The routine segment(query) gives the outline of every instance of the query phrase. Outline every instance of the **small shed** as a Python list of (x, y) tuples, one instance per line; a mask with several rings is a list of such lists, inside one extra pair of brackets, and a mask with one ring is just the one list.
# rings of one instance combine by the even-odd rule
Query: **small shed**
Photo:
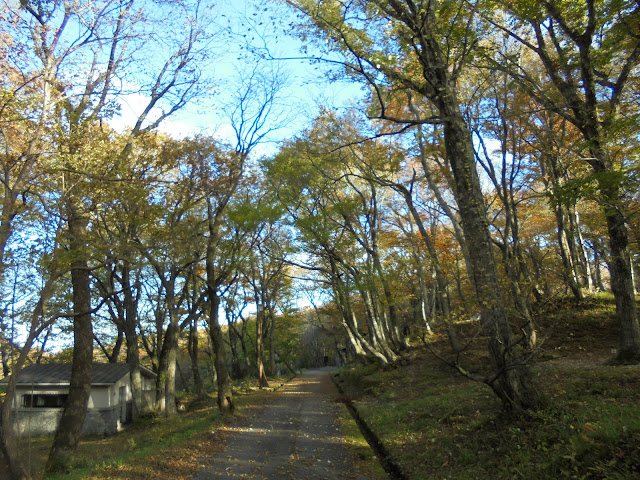
[[(17, 434), (45, 435), (54, 433), (57, 428), (69, 390), (71, 375), (71, 364), (37, 364), (26, 367), (18, 374), (15, 395), (12, 403), (14, 430)], [(121, 363), (95, 363), (92, 365), (91, 388), (87, 414), (82, 429), (82, 435), (113, 435), (125, 424), (131, 422), (133, 415), (133, 404), (129, 365)], [(143, 397), (148, 401), (155, 395), (155, 374), (147, 368), (141, 367)]]

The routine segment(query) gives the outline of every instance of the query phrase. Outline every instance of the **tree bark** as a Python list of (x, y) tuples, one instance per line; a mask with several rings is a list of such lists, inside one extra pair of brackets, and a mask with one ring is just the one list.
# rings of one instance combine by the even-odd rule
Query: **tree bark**
[(202, 379), (200, 372), (198, 360), (198, 337), (197, 320), (193, 318), (190, 325), (189, 334), (188, 349), (191, 361), (192, 374), (194, 381), (195, 392), (198, 397), (204, 397), (204, 391)]
[[(474, 155), (471, 137), (458, 108), (454, 93), (447, 90), (438, 100), (440, 115), (447, 120), (444, 125), (445, 152), (454, 177), (454, 191), (459, 209), (466, 243), (467, 243), (472, 271), (472, 280), (481, 311), (480, 322), (488, 341), (489, 352), (495, 371), (494, 376), (488, 379), (488, 383), (504, 404), (518, 410), (533, 407), (539, 403), (540, 397), (530, 372), (524, 361), (512, 334), (507, 316), (500, 293), (501, 287), (494, 257), (482, 192), (474, 161)], [(441, 72), (444, 77), (447, 72)]]
[(53, 442), (46, 466), (48, 472), (64, 471), (69, 466), (70, 458), (77, 446), (87, 410), (91, 387), (91, 378), (93, 354), (93, 336), (91, 306), (90, 275), (86, 255), (86, 231), (88, 220), (81, 212), (78, 199), (70, 198), (68, 202), (68, 229), (70, 240), (69, 249), (79, 258), (71, 263), (71, 274), (73, 298), (74, 349), (69, 394)]
[(126, 362), (129, 367), (132, 388), (133, 414), (134, 418), (151, 406), (145, 404), (146, 400), (143, 396), (142, 389), (142, 378), (140, 366), (140, 360), (138, 340), (138, 335), (136, 329), (138, 321), (137, 309), (138, 301), (138, 294), (134, 295), (133, 289), (131, 283), (131, 270), (126, 262), (122, 265), (121, 272), (121, 284), (123, 292), (124, 323), (123, 327), (125, 335), (126, 347)]
[(269, 311), (271, 323), (269, 330), (269, 362), (271, 375), (275, 376), (277, 372), (276, 360), (275, 341), (275, 316), (273, 311), (270, 307)]
[(258, 384), (259, 388), (268, 387), (268, 381), (267, 381), (264, 369), (264, 336), (263, 331), (265, 315), (264, 306), (257, 297), (256, 331), (256, 361), (258, 369)]
[(631, 265), (628, 247), (628, 234), (625, 222), (625, 218), (620, 207), (619, 192), (615, 189), (603, 187), (606, 202), (605, 211), (609, 236), (611, 280), (611, 287), (615, 298), (617, 315), (619, 327), (619, 348), (616, 358), (617, 363), (640, 363), (640, 328), (637, 315), (637, 310), (631, 273)]
[[(217, 401), (219, 409), (223, 414), (229, 414), (234, 412), (235, 406), (233, 402), (232, 383), (228, 370), (226, 360), (226, 344), (224, 340), (222, 329), (220, 325), (218, 316), (220, 300), (215, 289), (211, 287), (210, 281), (213, 275), (208, 275), (208, 295), (210, 304), (209, 321), (209, 328), (210, 336), (214, 352), (214, 363), (217, 375)], [(207, 267), (208, 271), (213, 267), (208, 264)]]

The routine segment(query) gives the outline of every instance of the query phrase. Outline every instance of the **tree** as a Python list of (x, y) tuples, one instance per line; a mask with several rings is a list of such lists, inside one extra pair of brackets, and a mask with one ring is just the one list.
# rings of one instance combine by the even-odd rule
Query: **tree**
[[(640, 55), (640, 39), (636, 33), (640, 6), (634, 1), (586, 1), (568, 4), (554, 1), (535, 3), (509, 3), (502, 5), (508, 19), (517, 21), (513, 27), (494, 15), (487, 16), (492, 24), (519, 43), (527, 54), (499, 55), (499, 62), (538, 103), (575, 125), (584, 139), (584, 151), (589, 153), (581, 158), (591, 167), (606, 219), (609, 238), (611, 285), (616, 301), (616, 312), (618, 317), (620, 345), (616, 360), (623, 363), (640, 361), (640, 329), (633, 289), (629, 251), (629, 243), (623, 194), (628, 171), (626, 158), (617, 158), (615, 145), (619, 139), (637, 135), (638, 108), (631, 89), (632, 80), (637, 74)], [(527, 62), (526, 55), (534, 55), (543, 66), (545, 75), (538, 75), (537, 62)]]
[[(197, 266), (203, 261), (205, 244), (202, 240), (203, 212), (203, 193), (201, 187), (201, 169), (199, 164), (193, 161), (193, 156), (203, 152), (197, 150), (199, 143), (188, 139), (181, 141), (167, 140), (163, 154), (167, 157), (163, 160), (172, 167), (166, 172), (165, 180), (171, 179), (169, 186), (164, 185), (155, 192), (156, 211), (159, 215), (155, 216), (156, 224), (150, 227), (137, 239), (139, 250), (153, 270), (162, 289), (163, 295), (157, 299), (169, 320), (159, 345), (158, 362), (157, 402), (159, 411), (167, 417), (177, 415), (175, 395), (178, 343), (180, 333), (196, 319), (204, 303), (204, 296), (197, 274)], [(162, 321), (158, 328), (165, 328)]]
[[(86, 139), (97, 132), (101, 121), (108, 119), (117, 109), (117, 95), (122, 93), (122, 81), (137, 75), (136, 80), (145, 82), (141, 71), (132, 68), (144, 44), (148, 48), (161, 41), (164, 49), (154, 58), (150, 84), (144, 84), (149, 102), (130, 133), (132, 137), (153, 129), (165, 118), (183, 106), (198, 91), (194, 88), (200, 72), (190, 66), (199, 53), (195, 46), (203, 39), (197, 4), (183, 3), (176, 7), (172, 19), (187, 18), (187, 28), (161, 39), (148, 32), (133, 1), (106, 0), (85, 5), (57, 0), (52, 2), (30, 1), (3, 4), (3, 25), (8, 27), (3, 46), (10, 44), (16, 55), (10, 55), (12, 74), (19, 73), (8, 92), (4, 112), (15, 113), (11, 128), (17, 129), (30, 123), (32, 127), (23, 129), (22, 142), (12, 142), (17, 168), (11, 167), (16, 174), (7, 191), (7, 219), (14, 215), (16, 198), (30, 177), (37, 162), (45, 158), (59, 160), (57, 168), (65, 180), (61, 194), (66, 204), (67, 233), (72, 282), (74, 293), (75, 355), (69, 399), (50, 456), (49, 469), (63, 467), (76, 444), (86, 409), (92, 351), (90, 271), (87, 243), (90, 225), (91, 198), (84, 191), (93, 153), (86, 150)], [(6, 222), (0, 241), (6, 243), (11, 223)], [(148, 4), (146, 22), (160, 11)], [(57, 150), (57, 157), (43, 154)], [(124, 156), (130, 150), (125, 146)]]
[[(508, 279), (514, 304), (518, 313), (522, 318), (522, 329), (526, 335), (529, 349), (534, 349), (536, 342), (536, 332), (529, 302), (531, 295), (529, 269), (524, 257), (520, 233), (523, 221), (519, 213), (520, 206), (527, 201), (527, 197), (534, 194), (530, 187), (535, 176), (536, 171), (525, 149), (530, 132), (527, 127), (526, 112), (521, 112), (524, 103), (527, 107), (526, 99), (518, 89), (513, 90), (513, 83), (507, 75), (497, 76), (494, 72), (490, 72), (491, 78), (483, 92), (478, 94), (486, 99), (470, 109), (469, 121), (479, 146), (476, 150), (477, 162), (492, 183), (497, 200), (495, 209), (493, 227), (499, 233), (499, 238), (494, 237), (494, 242), (502, 254), (503, 265)], [(491, 140), (498, 141), (498, 148), (493, 148), (488, 145)]]
[[(314, 130), (302, 138), (285, 147), (268, 165), (269, 182), (273, 184), (281, 203), (287, 210), (288, 222), (299, 231), (295, 244), (310, 258), (309, 265), (298, 265), (317, 273), (332, 292), (351, 345), (358, 356), (366, 360), (375, 360), (386, 367), (398, 358), (391, 343), (392, 329), (382, 311), (390, 306), (383, 301), (385, 278), (381, 263), (378, 241), (380, 225), (380, 211), (377, 206), (378, 198), (371, 183), (362, 180), (346, 152), (337, 152), (332, 149), (336, 138), (326, 118), (322, 117), (317, 120)], [(366, 322), (366, 331), (358, 326), (359, 312)]]
[(268, 386), (264, 365), (264, 350), (265, 338), (269, 338), (269, 374), (276, 375), (276, 356), (274, 340), (276, 321), (276, 308), (281, 308), (290, 286), (290, 279), (286, 278), (287, 258), (291, 252), (291, 240), (280, 220), (281, 213), (274, 198), (270, 198), (267, 190), (263, 188), (262, 198), (251, 198), (253, 205), (248, 205), (240, 211), (246, 222), (253, 225), (246, 230), (253, 232), (250, 251), (247, 260), (248, 266), (243, 273), (247, 281), (251, 285), (256, 306), (256, 355), (259, 387)]
[[(248, 326), (248, 320), (244, 317), (243, 312), (251, 300), (247, 285), (238, 278), (234, 283), (224, 299), (224, 308), (225, 316), (229, 330), (229, 344), (231, 356), (231, 375), (233, 379), (243, 378), (248, 374), (251, 367), (251, 356), (247, 348)], [(240, 343), (241, 353), (238, 349), (238, 340)]]
[[(493, 372), (483, 379), (505, 404), (517, 410), (537, 405), (539, 396), (517, 341), (512, 334), (507, 314), (500, 294), (501, 290), (484, 201), (476, 168), (472, 137), (461, 110), (458, 82), (479, 42), (479, 31), (473, 12), (463, 1), (394, 1), (352, 2), (348, 4), (299, 0), (289, 2), (307, 16), (317, 35), (328, 43), (330, 50), (342, 53), (347, 74), (358, 78), (369, 86), (375, 106), (370, 109), (372, 116), (398, 125), (401, 131), (416, 125), (436, 125), (441, 128), (446, 158), (454, 179), (453, 187), (469, 256), (472, 281), (481, 312), (480, 320), (487, 339)], [(397, 108), (398, 104), (408, 105), (415, 96), (425, 101), (425, 108), (417, 119)]]
[[(8, 477), (18, 479), (27, 478), (26, 469), (20, 462), (15, 437), (13, 433), (13, 424), (11, 416), (11, 407), (17, 382), (17, 374), (12, 374), (9, 378), (6, 390), (6, 395), (0, 407), (0, 459), (4, 458), (8, 465)], [(44, 284), (38, 295), (38, 299), (30, 316), (28, 335), (13, 366), (14, 373), (21, 370), (27, 360), (29, 352), (36, 338), (45, 330), (54, 323), (58, 316), (49, 317), (45, 315), (45, 307), (53, 291), (55, 283), (62, 275), (63, 271), (51, 270), (46, 277)]]
[[(224, 224), (228, 206), (238, 189), (244, 174), (247, 161), (254, 148), (270, 133), (280, 125), (278, 99), (284, 80), (278, 70), (263, 71), (258, 64), (247, 74), (240, 77), (239, 82), (242, 86), (231, 100), (228, 114), (230, 122), (235, 134), (235, 147), (231, 150), (216, 152), (202, 158), (201, 166), (205, 172), (209, 172), (209, 181), (204, 183), (204, 190), (207, 195), (206, 285), (209, 310), (209, 330), (214, 352), (218, 386), (218, 405), (222, 413), (232, 413), (234, 409), (231, 379), (226, 362), (226, 345), (219, 319), (221, 296), (229, 287), (229, 280), (235, 272), (241, 243), (236, 235), (231, 235), (231, 242), (225, 241), (224, 234)], [(230, 250), (226, 250), (225, 245), (234, 245)]]
[(134, 417), (152, 406), (144, 403), (140, 365), (138, 326), (140, 322), (139, 314), (143, 292), (142, 284), (144, 265), (144, 256), (140, 254), (135, 242), (151, 221), (149, 213), (153, 187), (159, 180), (147, 173), (151, 171), (163, 172), (165, 169), (156, 156), (149, 153), (151, 143), (155, 136), (148, 135), (134, 142), (137, 146), (129, 156), (133, 161), (123, 161), (122, 156), (115, 156), (120, 160), (111, 172), (113, 178), (119, 180), (110, 182), (100, 203), (102, 207), (94, 229), (99, 242), (105, 246), (104, 254), (106, 267), (103, 275), (94, 275), (94, 279), (107, 308), (110, 318), (124, 337), (126, 348), (126, 361), (130, 369)]

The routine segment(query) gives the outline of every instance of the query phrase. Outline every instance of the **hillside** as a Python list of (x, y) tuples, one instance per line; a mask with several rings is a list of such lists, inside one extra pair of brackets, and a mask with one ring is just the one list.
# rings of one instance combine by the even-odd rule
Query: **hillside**
[[(387, 450), (406, 479), (538, 479), (543, 478), (626, 479), (640, 477), (640, 419), (637, 415), (640, 395), (640, 367), (606, 365), (617, 342), (613, 300), (606, 296), (592, 298), (579, 305), (566, 301), (557, 301), (538, 313), (541, 343), (532, 361), (535, 375), (544, 398), (543, 407), (520, 416), (505, 411), (487, 385), (468, 380), (422, 347), (417, 347), (408, 352), (404, 365), (384, 371), (373, 365), (345, 368), (335, 376), (345, 394)], [(460, 356), (461, 363), (473, 372), (484, 353), (484, 341), (474, 337), (478, 331), (472, 322), (461, 327), (461, 334), (471, 344)], [(447, 340), (437, 335), (431, 341), (436, 351), (449, 358)]]

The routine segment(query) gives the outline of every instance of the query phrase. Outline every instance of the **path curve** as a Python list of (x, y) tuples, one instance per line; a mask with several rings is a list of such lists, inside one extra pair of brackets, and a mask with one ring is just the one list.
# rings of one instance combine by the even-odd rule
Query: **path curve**
[(262, 412), (249, 420), (237, 422), (229, 427), (233, 435), (225, 449), (212, 457), (201, 459), (202, 468), (192, 479), (197, 480), (244, 478), (249, 479), (307, 479), (311, 480), (336, 479), (366, 480), (367, 477), (356, 471), (353, 460), (346, 449), (340, 429), (336, 422), (337, 415), (343, 406), (337, 402), (338, 393), (329, 376), (330, 368), (307, 371), (282, 387), (274, 394), (275, 398), (267, 404)]

